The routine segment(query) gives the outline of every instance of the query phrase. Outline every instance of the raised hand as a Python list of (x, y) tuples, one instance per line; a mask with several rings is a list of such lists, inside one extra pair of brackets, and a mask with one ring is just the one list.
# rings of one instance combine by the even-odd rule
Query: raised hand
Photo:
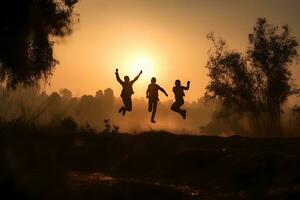
[(190, 81), (187, 81), (187, 86), (182, 88), (185, 90), (189, 90), (190, 86)]

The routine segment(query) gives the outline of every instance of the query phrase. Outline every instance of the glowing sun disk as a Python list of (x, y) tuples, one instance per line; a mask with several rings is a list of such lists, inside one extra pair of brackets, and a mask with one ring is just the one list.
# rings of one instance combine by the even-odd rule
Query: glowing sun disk
[(143, 56), (145, 57), (138, 57), (134, 59), (133, 60), (131, 65), (130, 66), (130, 74), (134, 74), (132, 75), (139, 73), (140, 70), (144, 71), (143, 72), (143, 77), (148, 78), (154, 76), (156, 72), (157, 73), (154, 67), (154, 62), (153, 64), (152, 60), (147, 57)]

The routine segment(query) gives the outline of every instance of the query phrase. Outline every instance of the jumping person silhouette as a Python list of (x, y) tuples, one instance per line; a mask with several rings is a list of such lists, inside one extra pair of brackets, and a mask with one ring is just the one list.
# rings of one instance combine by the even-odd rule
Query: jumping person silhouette
[(176, 80), (175, 83), (175, 87), (174, 85), (173, 90), (175, 97), (175, 102), (172, 104), (171, 109), (172, 110), (175, 112), (179, 113), (183, 118), (184, 119), (186, 119), (186, 110), (181, 109), (180, 107), (184, 104), (184, 100), (183, 97), (185, 96), (184, 91), (185, 90), (189, 90), (190, 85), (190, 81), (187, 82), (187, 86), (182, 86), (180, 80)]
[(131, 97), (134, 92), (132, 87), (134, 82), (138, 80), (138, 79), (142, 73), (142, 71), (131, 81), (130, 82), (130, 78), (127, 76), (124, 77), (124, 81), (121, 80), (118, 71), (118, 69), (117, 68), (115, 73), (117, 81), (122, 85), (122, 88), (121, 97), (124, 104), (119, 110), (119, 113), (122, 113), (122, 115), (125, 115), (126, 111), (132, 111), (132, 102)]
[(156, 123), (156, 121), (154, 120), (157, 108), (157, 104), (159, 100), (158, 96), (158, 92), (159, 90), (165, 94), (167, 97), (168, 95), (164, 89), (158, 85), (156, 83), (156, 79), (154, 76), (151, 80), (151, 84), (148, 85), (148, 89), (147, 90), (146, 95), (148, 99), (148, 111), (151, 112), (152, 112), (151, 121), (152, 123)]

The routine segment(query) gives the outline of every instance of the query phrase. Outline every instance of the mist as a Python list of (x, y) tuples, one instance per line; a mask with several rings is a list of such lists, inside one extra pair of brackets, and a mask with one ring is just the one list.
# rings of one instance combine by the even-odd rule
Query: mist
[(146, 98), (133, 98), (133, 112), (128, 112), (124, 117), (117, 112), (122, 105), (122, 100), (114, 94), (113, 90), (109, 88), (104, 90), (99, 90), (93, 95), (84, 95), (80, 97), (73, 97), (71, 91), (67, 89), (61, 89), (60, 91), (49, 94), (42, 92), (37, 88), (18, 88), (15, 90), (8, 90), (1, 87), (0, 101), (2, 102), (0, 106), (0, 116), (2, 120), (10, 121), (22, 118), (29, 122), (36, 124), (38, 126), (43, 126), (59, 124), (64, 118), (71, 117), (80, 127), (88, 124), (92, 127), (100, 131), (104, 128), (104, 120), (110, 119), (110, 125), (118, 126), (121, 132), (128, 132), (135, 133), (156, 130), (164, 130), (177, 133), (189, 133), (196, 134), (200, 133), (202, 127), (209, 123), (216, 108), (216, 104), (207, 102), (202, 97), (198, 101), (190, 102), (186, 102), (185, 106), (188, 112), (186, 121), (181, 116), (175, 113), (170, 110), (172, 100), (164, 101), (159, 102), (157, 114), (157, 124), (154, 125), (150, 123), (150, 114), (147, 110), (148, 103)]
[[(93, 95), (84, 95), (80, 97), (73, 97), (71, 91), (67, 89), (61, 89), (60, 91), (47, 94), (36, 87), (18, 88), (15, 90), (10, 90), (3, 87), (0, 90), (0, 117), (2, 121), (10, 121), (22, 119), (39, 127), (55, 126), (59, 126), (64, 119), (69, 118), (75, 121), (79, 127), (88, 126), (100, 132), (105, 129), (105, 120), (109, 120), (109, 124), (113, 127), (117, 127), (119, 132), (125, 132), (133, 134), (150, 131), (166, 131), (178, 134), (199, 134), (225, 136), (237, 135), (250, 136), (267, 136), (262, 133), (252, 129), (249, 119), (245, 113), (241, 114), (236, 114), (232, 113), (225, 115), (221, 102), (208, 100), (204, 97), (192, 102), (187, 102), (183, 105), (187, 110), (187, 119), (183, 120), (181, 116), (175, 113), (170, 110), (172, 99), (159, 102), (157, 113), (157, 124), (150, 123), (150, 114), (147, 110), (148, 103), (146, 98), (133, 98), (133, 112), (128, 112), (124, 117), (117, 112), (122, 105), (122, 100), (114, 94), (113, 90), (109, 88), (103, 90), (99, 90)], [(297, 136), (299, 129), (297, 125), (300, 120), (300, 116), (297, 108), (290, 103), (286, 103), (282, 117), (282, 125), (287, 136)], [(293, 103), (296, 104), (297, 100), (293, 99)]]

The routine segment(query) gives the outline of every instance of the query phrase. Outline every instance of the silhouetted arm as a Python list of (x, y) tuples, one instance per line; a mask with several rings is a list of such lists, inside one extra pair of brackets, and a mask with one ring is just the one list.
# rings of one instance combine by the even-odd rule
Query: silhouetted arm
[(117, 68), (115, 73), (117, 81), (118, 81), (122, 86), (123, 82), (120, 78), (119, 73), (118, 75), (118, 70)]
[(142, 73), (142, 69), (139, 74), (132, 80), (133, 83), (138, 80), (138, 79)]
[(187, 85), (186, 87), (183, 86), (184, 91), (185, 90), (189, 90), (190, 86), (190, 80), (189, 82), (188, 80)]
[(167, 96), (168, 96), (167, 92), (161, 87), (159, 85), (159, 90), (165, 94)]
[(146, 98), (149, 98), (149, 85), (146, 92)]

